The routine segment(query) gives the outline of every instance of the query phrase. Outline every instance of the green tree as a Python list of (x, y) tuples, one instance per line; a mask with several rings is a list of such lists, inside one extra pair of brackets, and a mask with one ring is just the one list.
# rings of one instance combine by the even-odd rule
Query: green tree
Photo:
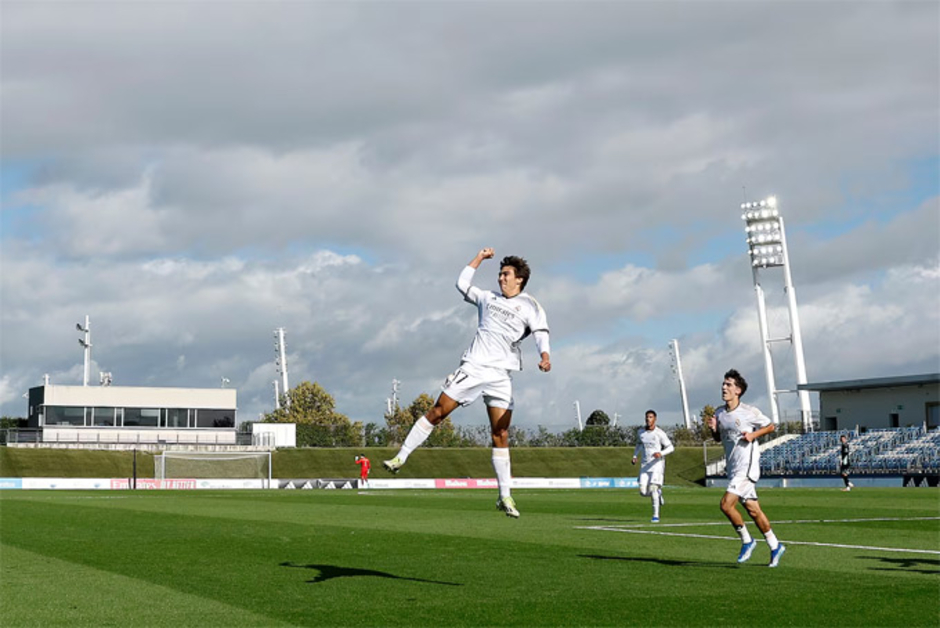
[[(389, 445), (399, 445), (403, 442), (414, 423), (429, 412), (434, 405), (435, 401), (429, 394), (422, 393), (407, 407), (395, 407), (391, 413), (385, 413)], [(462, 446), (464, 439), (457, 430), (451, 419), (447, 417), (437, 425), (426, 442), (427, 447), (457, 447)]]
[(713, 441), (711, 431), (708, 425), (708, 420), (716, 415), (716, 407), (709, 405), (705, 405), (700, 412), (700, 422), (698, 426), (698, 430), (701, 440), (706, 442)]
[(2, 416), (0, 419), (0, 429), (23, 428), (27, 428), (27, 419), (19, 417)]
[(610, 419), (606, 412), (598, 409), (593, 411), (589, 416), (586, 422), (586, 426), (606, 426), (610, 425)]
[(335, 400), (319, 383), (303, 381), (284, 396), (282, 407), (264, 415), (263, 422), (297, 423), (298, 429), (297, 439), (299, 446), (361, 446), (363, 429), (362, 422), (351, 422), (349, 418), (335, 410)]
[(558, 447), (562, 445), (562, 440), (561, 436), (550, 432), (544, 425), (538, 425), (536, 433), (528, 440), (528, 446), (535, 447)]
[(371, 422), (365, 425), (363, 437), (365, 447), (383, 447), (388, 445), (388, 430), (375, 423)]

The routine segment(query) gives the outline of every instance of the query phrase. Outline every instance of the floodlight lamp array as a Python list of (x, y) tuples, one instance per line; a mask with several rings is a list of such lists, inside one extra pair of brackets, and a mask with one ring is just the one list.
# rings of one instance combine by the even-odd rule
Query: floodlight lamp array
[(753, 267), (784, 266), (784, 253), (782, 244), (771, 245), (755, 246), (750, 248), (751, 262)]
[(753, 267), (784, 266), (783, 236), (777, 202), (775, 196), (763, 200), (745, 203), (740, 206), (744, 211), (742, 218), (746, 224), (747, 241)]

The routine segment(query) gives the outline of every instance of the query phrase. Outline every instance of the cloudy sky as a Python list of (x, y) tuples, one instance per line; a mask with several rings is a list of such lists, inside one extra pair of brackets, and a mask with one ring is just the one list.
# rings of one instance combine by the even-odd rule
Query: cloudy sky
[[(940, 5), (936, 2), (522, 2), (41, 2), (0, 3), (0, 148), (2, 152), (0, 409), (4, 415), (25, 416), (23, 393), (49, 373), (53, 384), (81, 384), (83, 357), (74, 323), (91, 316), (94, 384), (99, 370), (112, 372), (115, 385), (217, 387), (225, 376), (237, 390), (241, 421), (273, 407), (274, 329), (286, 328), (291, 384), (316, 380), (335, 396), (338, 410), (357, 420), (380, 423), (394, 378), (406, 403), (424, 391), (435, 395), (472, 337), (477, 317), (453, 287), (458, 273), (482, 246), (528, 258), (534, 270), (528, 289), (545, 306), (552, 329), (553, 371), (538, 373), (534, 342), (525, 346), (527, 367), (516, 379), (515, 425), (559, 431), (575, 425), (574, 401), (638, 425), (649, 406), (669, 425), (681, 421), (681, 405), (667, 344), (677, 338), (692, 409), (718, 401), (722, 373), (735, 366), (753, 383), (749, 399), (769, 412), (754, 292), (740, 203), (776, 194), (786, 225), (810, 382), (937, 372), (940, 368)], [(780, 270), (763, 272), (772, 332), (788, 329)], [(793, 351), (783, 344), (775, 356), (779, 388), (794, 382)], [(486, 420), (479, 404), (453, 415), (458, 425), (477, 426)], [(477, 275), (476, 284), (496, 290), (497, 265), (489, 261)], [(797, 400), (785, 394), (783, 408), (793, 413)]]

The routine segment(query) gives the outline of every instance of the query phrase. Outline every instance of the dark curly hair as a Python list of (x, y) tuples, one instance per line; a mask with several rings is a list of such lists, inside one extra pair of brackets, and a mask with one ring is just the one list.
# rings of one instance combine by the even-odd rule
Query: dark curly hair
[(734, 380), (735, 384), (740, 388), (741, 392), (740, 396), (743, 397), (747, 390), (748, 386), (747, 382), (741, 374), (735, 369), (732, 369), (725, 373), (724, 378), (726, 379), (730, 378), (730, 379)]
[(508, 266), (514, 268), (515, 276), (522, 279), (521, 289), (524, 290), (531, 274), (530, 268), (526, 260), (517, 256), (505, 256), (500, 263), (500, 268)]

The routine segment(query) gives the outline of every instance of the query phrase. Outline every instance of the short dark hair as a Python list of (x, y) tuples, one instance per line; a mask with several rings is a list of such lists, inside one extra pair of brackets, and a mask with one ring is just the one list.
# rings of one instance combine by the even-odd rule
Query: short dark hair
[(508, 266), (513, 268), (516, 276), (522, 279), (521, 289), (525, 289), (531, 273), (530, 268), (526, 260), (517, 256), (507, 256), (502, 259), (500, 267), (501, 268)]
[(740, 396), (743, 397), (747, 390), (748, 386), (747, 382), (744, 378), (736, 369), (731, 369), (725, 373), (724, 378), (725, 379), (731, 378), (735, 383), (741, 390)]
[(655, 417), (653, 418), (657, 418), (657, 414), (655, 410), (650, 409), (648, 410), (647, 410), (644, 416), (651, 414)]

